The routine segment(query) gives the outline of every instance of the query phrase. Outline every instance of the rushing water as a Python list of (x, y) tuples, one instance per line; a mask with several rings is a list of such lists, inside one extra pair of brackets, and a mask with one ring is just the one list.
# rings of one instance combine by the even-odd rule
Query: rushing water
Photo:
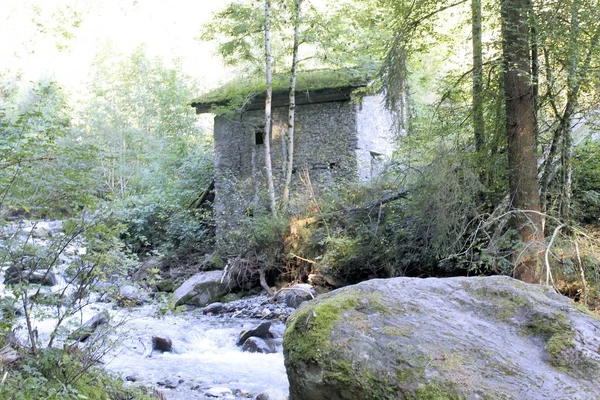
[[(247, 353), (242, 351), (235, 345), (239, 332), (257, 325), (260, 321), (190, 315), (182, 316), (169, 316), (159, 319), (152, 316), (153, 310), (151, 306), (131, 311), (128, 321), (118, 330), (126, 340), (105, 358), (107, 369), (120, 373), (123, 377), (132, 376), (139, 378), (141, 382), (151, 385), (168, 380), (172, 383), (182, 380), (176, 389), (164, 390), (171, 399), (204, 398), (201, 392), (215, 386), (230, 388), (234, 392), (238, 389), (256, 393), (269, 388), (278, 389), (287, 393), (288, 383), (283, 362), (282, 352), (271, 354)], [(151, 339), (153, 335), (170, 337), (173, 342), (173, 353), (151, 353)], [(272, 325), (271, 331), (277, 334), (283, 333), (283, 324)]]
[[(168, 399), (179, 400), (205, 398), (204, 393), (213, 387), (225, 387), (235, 393), (237, 389), (256, 394), (267, 389), (275, 389), (287, 394), (288, 386), (281, 347), (276, 354), (245, 353), (235, 343), (240, 331), (254, 327), (263, 321), (208, 316), (193, 312), (177, 315), (157, 316), (157, 306), (152, 304), (133, 308), (120, 308), (111, 303), (93, 302), (85, 307), (72, 319), (81, 323), (88, 320), (98, 313), (107, 310), (111, 315), (111, 325), (117, 325), (110, 337), (117, 343), (102, 358), (105, 368), (138, 384), (159, 387)], [(33, 325), (37, 328), (41, 344), (47, 343), (50, 334), (56, 325), (57, 320), (47, 317), (33, 317)], [(152, 352), (152, 336), (169, 337), (173, 344), (173, 353)], [(62, 291), (66, 284), (59, 267), (56, 271), (58, 284), (48, 289), (55, 293)], [(271, 330), (277, 338), (283, 334), (284, 327), (281, 322), (273, 322)], [(67, 265), (69, 256), (75, 256), (85, 248), (69, 248), (62, 264)], [(11, 296), (11, 291), (2, 284), (4, 280), (0, 270), (0, 296)], [(17, 332), (22, 343), (27, 343), (27, 333), (23, 329)], [(165, 384), (176, 387), (167, 388)]]

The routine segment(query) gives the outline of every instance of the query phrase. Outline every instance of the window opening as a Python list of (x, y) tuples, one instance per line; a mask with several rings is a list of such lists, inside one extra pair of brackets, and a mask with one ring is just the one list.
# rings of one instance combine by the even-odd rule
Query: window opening
[(264, 145), (264, 138), (265, 134), (264, 129), (260, 128), (262, 129), (257, 129), (255, 132), (255, 144), (258, 145)]

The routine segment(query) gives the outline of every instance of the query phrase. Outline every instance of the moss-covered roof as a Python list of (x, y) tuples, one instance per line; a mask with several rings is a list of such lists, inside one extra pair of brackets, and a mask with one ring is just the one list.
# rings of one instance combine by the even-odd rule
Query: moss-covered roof
[[(298, 72), (296, 86), (296, 92), (310, 92), (328, 89), (340, 89), (365, 87), (375, 77), (375, 69), (371, 68), (327, 70), (326, 69), (305, 71)], [(205, 93), (192, 101), (191, 105), (197, 109), (207, 110), (214, 106), (222, 106), (246, 103), (248, 99), (258, 95), (263, 95), (266, 90), (266, 84), (263, 77), (254, 79), (240, 78), (233, 80), (217, 89)], [(273, 78), (273, 95), (288, 94), (290, 74), (275, 74)]]

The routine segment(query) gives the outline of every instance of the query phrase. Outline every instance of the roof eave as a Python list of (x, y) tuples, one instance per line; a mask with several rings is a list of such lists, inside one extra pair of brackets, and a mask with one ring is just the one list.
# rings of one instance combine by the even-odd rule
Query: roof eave
[[(300, 105), (315, 104), (340, 101), (348, 101), (352, 99), (352, 94), (357, 88), (365, 86), (358, 86), (334, 88), (329, 88), (296, 92), (296, 105)], [(203, 103), (195, 102), (190, 105), (196, 109), (197, 114), (209, 113), (213, 112), (213, 106), (228, 106), (228, 101), (225, 100), (221, 101), (209, 102)], [(262, 109), (265, 103), (265, 93), (252, 97), (240, 110), (240, 112)], [(289, 96), (287, 92), (279, 92), (273, 94), (272, 103), (272, 108), (281, 107), (289, 106)]]

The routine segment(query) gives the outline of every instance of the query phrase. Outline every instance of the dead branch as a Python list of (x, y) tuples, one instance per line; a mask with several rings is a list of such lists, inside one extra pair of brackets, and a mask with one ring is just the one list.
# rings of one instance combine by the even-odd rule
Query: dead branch
[(581, 258), (578, 244), (577, 240), (574, 240), (576, 251), (579, 269), (580, 269), (580, 273), (581, 277), (583, 293), (583, 302), (586, 306), (587, 304), (587, 300), (588, 292), (586, 279), (582, 261)]
[[(376, 207), (381, 207), (386, 204), (406, 197), (408, 193), (406, 190), (401, 192), (393, 193), (360, 206), (352, 208), (344, 207), (342, 211), (349, 214), (359, 213), (369, 211)], [(294, 222), (292, 226), (292, 233), (296, 233), (296, 229), (308, 226), (330, 217), (335, 216), (338, 212), (330, 212), (319, 215), (321, 216), (310, 217)]]
[(264, 268), (260, 268), (259, 272), (260, 278), (260, 284), (263, 289), (267, 292), (269, 296), (273, 296), (274, 294), (272, 290), (268, 285), (266, 281)]
[(312, 260), (307, 259), (294, 254), (290, 252), (289, 255), (290, 255), (302, 261), (304, 261), (314, 265), (317, 265), (317, 262)]
[(551, 272), (549, 261), (549, 255), (551, 247), (555, 239), (559, 232), (559, 231), (566, 225), (562, 224), (558, 226), (557, 226), (554, 231), (550, 241), (547, 247), (546, 248), (544, 257), (546, 269), (546, 286), (550, 286), (549, 285), (551, 281), (553, 287), (555, 287), (554, 281)]

